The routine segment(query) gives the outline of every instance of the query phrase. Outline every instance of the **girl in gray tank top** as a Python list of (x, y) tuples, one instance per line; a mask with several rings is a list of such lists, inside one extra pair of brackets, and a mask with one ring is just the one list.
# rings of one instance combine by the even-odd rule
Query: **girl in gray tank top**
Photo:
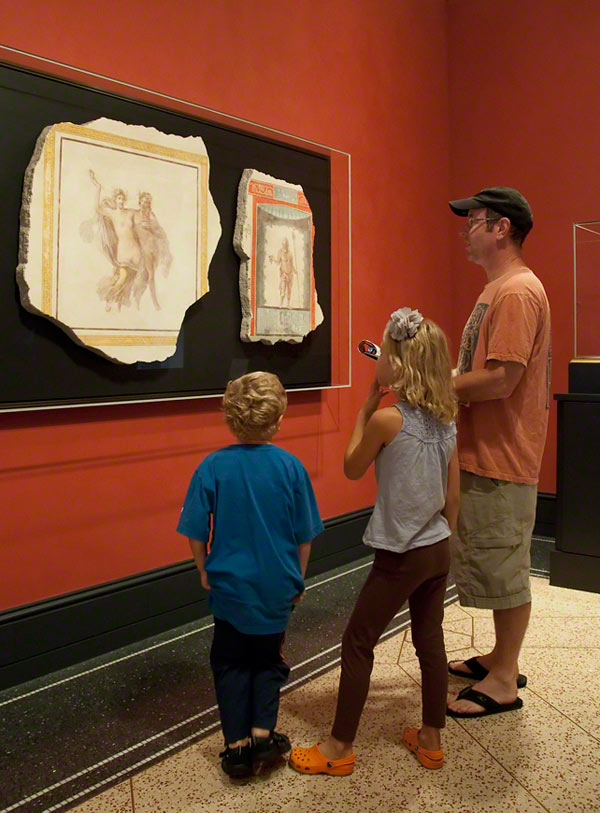
[[(358, 415), (345, 455), (344, 472), (349, 479), (360, 479), (374, 460), (378, 489), (374, 511), (364, 535), (364, 542), (376, 550), (373, 566), (362, 589), (342, 640), (342, 667), (335, 720), (328, 739), (309, 748), (293, 748), (289, 763), (301, 773), (351, 774), (355, 761), (353, 745), (369, 686), (374, 647), (385, 628), (408, 599), (410, 609), (412, 637), (422, 671), (423, 727), (405, 729), (401, 740), (426, 768), (442, 768), (444, 758), (439, 731), (445, 726), (448, 671), (442, 629), (443, 612), (449, 561), (448, 537), (455, 524), (458, 511), (459, 478), (455, 420), (457, 409), (446, 337), (439, 327), (415, 310), (403, 308), (393, 312), (384, 332), (381, 355), (377, 361), (376, 378)], [(377, 409), (381, 400), (389, 391), (399, 399), (393, 406)]]
[(376, 504), (363, 538), (365, 545), (400, 553), (415, 548), (433, 544), (450, 536), (450, 531), (447, 519), (443, 513), (446, 500), (448, 466), (456, 445), (456, 427), (454, 423), (444, 423), (425, 410), (399, 400), (394, 406), (402, 416), (402, 427), (392, 441), (381, 449), (375, 459), (375, 473), (378, 485)]

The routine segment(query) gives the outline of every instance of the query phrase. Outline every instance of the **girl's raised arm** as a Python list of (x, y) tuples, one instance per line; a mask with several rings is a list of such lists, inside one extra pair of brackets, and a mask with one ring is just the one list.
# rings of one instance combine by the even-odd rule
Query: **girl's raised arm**
[(402, 415), (395, 409), (385, 409), (377, 411), (380, 400), (387, 394), (387, 390), (380, 388), (376, 378), (371, 386), (368, 396), (358, 413), (355, 425), (346, 450), (344, 460), (344, 473), (348, 479), (360, 479), (365, 473), (383, 445), (390, 442), (400, 429), (402, 424)]

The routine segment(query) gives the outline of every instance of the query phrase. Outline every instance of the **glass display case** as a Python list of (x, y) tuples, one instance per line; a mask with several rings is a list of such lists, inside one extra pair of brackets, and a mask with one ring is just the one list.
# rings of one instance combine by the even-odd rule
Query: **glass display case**
[[(16, 66), (11, 49), (0, 46), (0, 118), (3, 123), (3, 207), (0, 214), (4, 237), (0, 244), (0, 410), (12, 411), (175, 399), (213, 398), (221, 396), (229, 379), (258, 369), (278, 374), (287, 391), (343, 388), (351, 386), (350, 266), (351, 262), (351, 156), (345, 151), (154, 91), (22, 53)], [(176, 352), (164, 361), (117, 363), (74, 342), (68, 332), (60, 328), (53, 308), (27, 311), (15, 296), (15, 274), (19, 245), (19, 223), (24, 179), (36, 140), (44, 128), (54, 124), (80, 125), (100, 117), (148, 127), (183, 137), (194, 135), (202, 137), (210, 159), (210, 189), (220, 216), (222, 235), (207, 274), (211, 285), (206, 297), (189, 307), (176, 337)], [(245, 168), (256, 168), (268, 175), (301, 185), (312, 213), (312, 257), (315, 287), (324, 319), (302, 342), (279, 341), (276, 345), (241, 340), (240, 260), (233, 248), (239, 183)], [(50, 302), (59, 267), (54, 260), (54, 243), (49, 242), (43, 262), (57, 273), (45, 276)], [(126, 336), (131, 345), (146, 341), (145, 335)], [(290, 319), (299, 308), (276, 308)], [(87, 285), (88, 296), (97, 296), (93, 285)], [(115, 335), (106, 335), (106, 341), (114, 345)], [(176, 264), (174, 260), (170, 278), (175, 280)], [(122, 149), (134, 150), (129, 140)]]
[(600, 362), (600, 321), (598, 317), (600, 310), (600, 220), (574, 224), (574, 274), (575, 332), (574, 355), (575, 359), (594, 359)]
[(573, 225), (574, 263), (574, 357), (569, 366), (569, 392), (600, 393), (600, 301), (600, 221), (579, 222)]
[(597, 459), (597, 451), (600, 446), (600, 321), (598, 317), (600, 302), (600, 221), (574, 223), (573, 229), (574, 255), (574, 357), (569, 366), (569, 393), (555, 393), (557, 404), (557, 474), (555, 550), (551, 553), (550, 570), (550, 584), (573, 589), (600, 592), (600, 518), (598, 510), (598, 494), (600, 490), (600, 470)]

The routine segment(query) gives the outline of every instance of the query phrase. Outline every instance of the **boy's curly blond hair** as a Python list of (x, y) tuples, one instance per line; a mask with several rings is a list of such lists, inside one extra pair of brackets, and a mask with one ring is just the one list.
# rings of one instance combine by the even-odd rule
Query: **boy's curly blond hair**
[(413, 337), (398, 341), (393, 339), (386, 328), (382, 343), (388, 354), (394, 375), (394, 382), (389, 388), (411, 405), (425, 410), (444, 423), (449, 423), (456, 419), (458, 404), (452, 381), (452, 369), (446, 336), (439, 326), (431, 320), (424, 318)]
[(228, 383), (223, 399), (223, 406), (226, 422), (233, 434), (241, 441), (267, 441), (276, 434), (278, 421), (285, 411), (287, 404), (287, 395), (278, 377), (271, 373), (259, 371), (244, 375)]

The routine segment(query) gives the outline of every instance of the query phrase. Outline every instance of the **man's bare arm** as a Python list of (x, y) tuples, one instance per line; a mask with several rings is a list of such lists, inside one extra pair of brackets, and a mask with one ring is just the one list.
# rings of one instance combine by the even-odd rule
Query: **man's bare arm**
[(511, 395), (517, 386), (525, 370), (525, 366), (518, 362), (490, 360), (483, 369), (462, 374), (454, 377), (453, 381), (456, 393), (461, 402), (466, 403), (507, 398)]

